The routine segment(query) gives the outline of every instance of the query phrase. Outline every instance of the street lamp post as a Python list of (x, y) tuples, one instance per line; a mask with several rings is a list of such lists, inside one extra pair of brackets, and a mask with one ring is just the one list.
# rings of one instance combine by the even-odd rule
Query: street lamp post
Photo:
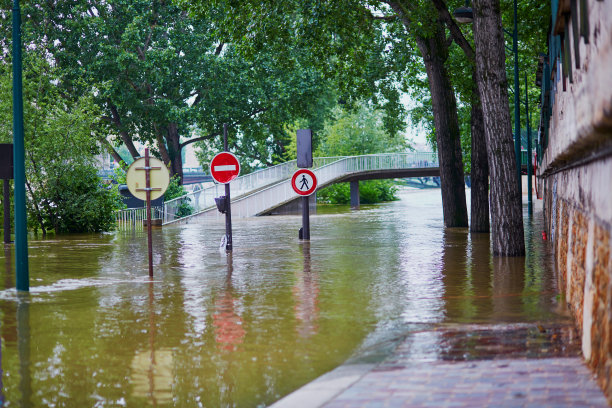
[(517, 180), (519, 188), (519, 193), (522, 194), (521, 169), (521, 159), (520, 120), (520, 98), (519, 92), (520, 88), (519, 83), (518, 52), (518, 40), (517, 17), (517, 0), (514, 0), (513, 8), (514, 18), (513, 30), (512, 34), (513, 42), (514, 64), (514, 93), (515, 115), (515, 127), (514, 131), (515, 135), (515, 153), (517, 168)]
[(527, 74), (525, 71), (525, 101), (526, 119), (527, 127), (526, 125), (527, 135), (527, 153), (528, 151), (527, 160), (527, 178), (528, 200), (528, 212), (530, 216), (532, 212), (532, 146), (531, 133), (530, 120), (528, 100), (528, 87)]
[(21, 20), (19, 0), (13, 0), (13, 25), (12, 29), (13, 41), (13, 143), (14, 183), (14, 209), (15, 231), (15, 245), (16, 287), (18, 291), (29, 291), (28, 249), (27, 242), (27, 229), (25, 183), (25, 160), (23, 112), (22, 77), (21, 32)]

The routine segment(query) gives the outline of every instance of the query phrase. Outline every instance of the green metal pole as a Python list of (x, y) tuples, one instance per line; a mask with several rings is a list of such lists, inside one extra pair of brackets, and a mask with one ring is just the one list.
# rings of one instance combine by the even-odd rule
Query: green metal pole
[(22, 75), (21, 32), (21, 18), (19, 4), (19, 0), (13, 0), (13, 25), (12, 29), (13, 39), (13, 140), (14, 148), (13, 152), (14, 172), (14, 202), (16, 273), (16, 287), (18, 291), (29, 291), (28, 249), (27, 238), (27, 229), (25, 183), (25, 160), (23, 114)]
[(514, 63), (514, 93), (515, 115), (515, 155), (517, 166), (517, 180), (519, 188), (519, 191), (522, 195), (521, 170), (521, 155), (520, 126), (520, 107), (519, 84), (518, 52), (518, 40), (517, 17), (517, 0), (514, 0), (514, 18), (513, 41)]
[(527, 74), (525, 71), (525, 85), (526, 89), (525, 102), (525, 107), (527, 119), (526, 118), (527, 142), (527, 172), (528, 180), (527, 184), (528, 192), (528, 213), (531, 214), (532, 212), (532, 147), (531, 134), (529, 109), (528, 100), (528, 89)]

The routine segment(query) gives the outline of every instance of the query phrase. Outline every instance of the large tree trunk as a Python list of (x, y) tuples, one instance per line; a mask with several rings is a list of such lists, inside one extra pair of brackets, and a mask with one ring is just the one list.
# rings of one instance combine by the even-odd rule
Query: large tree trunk
[(473, 79), (473, 88), (471, 106), (471, 213), (470, 232), (490, 232), (489, 213), (489, 173), (486, 144), (486, 140), (481, 102), (479, 96), (476, 73), (475, 68), (472, 75)]
[(442, 198), (444, 221), (445, 227), (468, 227), (468, 221), (465, 194), (464, 176), (456, 102), (454, 91), (444, 64), (448, 56), (448, 47), (446, 43), (444, 26), (438, 21), (433, 29), (436, 31), (428, 38), (417, 37), (417, 44), (422, 55), (426, 68), (431, 95), (440, 169)]
[(505, 47), (502, 28), (499, 0), (474, 0), (474, 32), (476, 55), (476, 66), (483, 111), (491, 184), (490, 205), (492, 229), (493, 254), (505, 256), (521, 256), (525, 254), (521, 193), (516, 178), (516, 163), (514, 153), (505, 64)]
[(167, 153), (170, 159), (170, 173), (171, 177), (178, 176), (180, 185), (184, 184), (183, 183), (183, 167), (181, 151), (180, 138), (178, 126), (176, 123), (170, 123), (167, 127), (166, 142), (167, 140)]

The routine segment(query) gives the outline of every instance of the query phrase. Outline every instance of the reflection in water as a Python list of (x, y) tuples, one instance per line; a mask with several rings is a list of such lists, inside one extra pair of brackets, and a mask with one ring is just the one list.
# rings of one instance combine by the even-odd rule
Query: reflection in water
[(525, 257), (493, 257), (492, 263), (493, 267), (493, 314), (496, 319), (510, 321), (515, 320), (523, 315), (521, 296), (525, 287), (524, 275), (525, 275)]
[(454, 229), (445, 229), (442, 258), (442, 264), (444, 287), (445, 291), (444, 298), (446, 299), (445, 314), (446, 318), (450, 320), (460, 320), (472, 318), (476, 312), (473, 297), (475, 289), (471, 271), (471, 262), (468, 262), (468, 258), (469, 244), (468, 243), (469, 233), (467, 229)]
[[(8, 405), (41, 406), (134, 406), (170, 404), (183, 407), (265, 406), (353, 357), (358, 360), (363, 350), (372, 350), (369, 361), (376, 362), (400, 339), (414, 335), (403, 352), (421, 360), (442, 356), (445, 341), (436, 326), (468, 322), (490, 324), (544, 321), (555, 323), (567, 318), (557, 313), (550, 256), (538, 235), (529, 244), (527, 266), (492, 264), (487, 236), (443, 229), (440, 191), (403, 191), (399, 202), (364, 207), (357, 213), (347, 207), (327, 207), (312, 218), (313, 240), (300, 244), (295, 235), (302, 218), (290, 216), (237, 219), (234, 224), (235, 250), (228, 256), (218, 253), (218, 240), (225, 232), (224, 220), (154, 229), (155, 285), (142, 275), (146, 259), (146, 236), (142, 231), (70, 236), (31, 241), (30, 261), (32, 293), (30, 302), (19, 303), (15, 295), (10, 252), (0, 252), (0, 274), (5, 273), (4, 290), (0, 290), (3, 390)], [(531, 231), (541, 231), (537, 213)], [(37, 343), (30, 350), (29, 334)]]
[(30, 361), (30, 303), (29, 294), (24, 294), (20, 293), (17, 308), (17, 329), (20, 379), (19, 388), (21, 395), (20, 402), (20, 406), (24, 408), (32, 406), (31, 402), (32, 388), (31, 384)]
[(132, 375), (131, 379), (134, 397), (146, 397), (152, 405), (165, 404), (172, 402), (173, 362), (172, 350), (138, 351), (131, 362)]
[(293, 288), (293, 294), (296, 299), (295, 310), (295, 315), (298, 322), (297, 330), (299, 335), (304, 338), (308, 338), (317, 332), (318, 328), (317, 324), (318, 314), (318, 296), (319, 292), (318, 277), (316, 273), (312, 271), (311, 264), (310, 242), (303, 240), (300, 244), (302, 248), (303, 260), (303, 268), (301, 273), (297, 272), (297, 278), (296, 283)]
[(156, 350), (155, 345), (156, 329), (154, 295), (154, 281), (148, 283), (149, 291), (148, 311), (149, 317), (149, 350), (136, 352), (131, 364), (132, 375), (133, 395), (137, 397), (146, 397), (154, 407), (160, 404), (166, 404), (172, 402), (173, 372), (173, 358), (171, 350)]
[[(0, 303), (0, 307), (2, 311), (2, 321), (0, 325), (0, 378), (0, 407), (5, 405), (5, 391), (3, 379), (4, 375), (4, 371), (2, 363), (2, 348), (3, 338), (5, 343), (9, 341), (15, 342), (17, 337), (16, 328), (16, 311), (13, 303), (6, 302), (4, 303)], [(8, 288), (12, 286), (12, 267), (11, 246), (6, 244), (4, 245), (5, 267), (5, 272), (4, 287)]]
[(215, 327), (215, 339), (220, 349), (228, 351), (237, 351), (238, 344), (242, 344), (245, 334), (242, 318), (235, 312), (237, 300), (233, 296), (232, 278), (233, 270), (233, 262), (232, 253), (227, 253), (227, 273), (225, 285), (220, 295), (215, 302), (215, 311), (213, 317), (213, 324)]
[(447, 229), (444, 234), (444, 247), (442, 259), (444, 274), (446, 309), (446, 319), (455, 322), (473, 322), (477, 320), (489, 320), (491, 316), (491, 282), (490, 245), (489, 234), (475, 233), (470, 233), (465, 229)]

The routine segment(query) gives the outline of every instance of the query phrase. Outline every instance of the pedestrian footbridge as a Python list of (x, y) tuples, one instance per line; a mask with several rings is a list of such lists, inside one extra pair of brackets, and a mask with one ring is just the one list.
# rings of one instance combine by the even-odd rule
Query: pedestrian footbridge
[[(430, 152), (411, 152), (407, 153), (375, 154), (359, 156), (314, 158), (313, 171), (318, 179), (318, 189), (337, 182), (349, 182), (372, 179), (439, 176), (437, 154)], [(230, 183), (231, 191), (231, 206), (232, 217), (246, 217), (262, 215), (299, 198), (290, 185), (291, 176), (297, 169), (296, 160), (288, 162), (254, 172), (237, 178)], [(163, 225), (182, 222), (198, 222), (204, 218), (221, 216), (216, 207), (214, 198), (224, 195), (224, 185), (218, 184), (207, 188), (192, 192), (184, 196), (165, 202), (163, 210)]]

